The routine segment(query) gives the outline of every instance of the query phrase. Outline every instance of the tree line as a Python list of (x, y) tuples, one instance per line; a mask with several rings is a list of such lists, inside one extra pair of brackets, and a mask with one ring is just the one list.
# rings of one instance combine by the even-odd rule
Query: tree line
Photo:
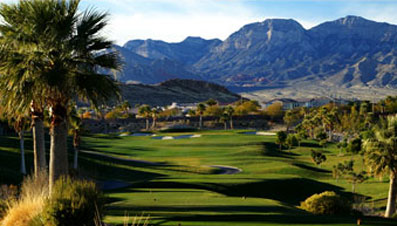
[[(385, 213), (385, 217), (391, 217), (396, 213), (397, 203), (397, 97), (389, 97), (376, 103), (371, 103), (367, 101), (357, 102), (351, 103), (347, 105), (337, 105), (332, 103), (316, 108), (302, 108), (286, 111), (284, 115), (284, 121), (287, 127), (286, 132), (282, 131), (277, 133), (276, 143), (280, 145), (280, 150), (283, 145), (293, 146), (294, 139), (298, 142), (302, 139), (309, 138), (317, 140), (321, 146), (325, 146), (329, 142), (336, 142), (339, 149), (352, 155), (360, 155), (364, 164), (368, 171), (363, 170), (359, 171), (354, 170), (354, 160), (339, 163), (333, 167), (333, 176), (337, 181), (341, 176), (351, 182), (354, 193), (356, 184), (364, 182), (371, 176), (378, 176), (389, 175), (389, 191)], [(319, 165), (327, 158), (320, 152), (312, 150), (311, 156), (314, 162)], [(294, 127), (294, 131), (289, 131), (290, 127)]]

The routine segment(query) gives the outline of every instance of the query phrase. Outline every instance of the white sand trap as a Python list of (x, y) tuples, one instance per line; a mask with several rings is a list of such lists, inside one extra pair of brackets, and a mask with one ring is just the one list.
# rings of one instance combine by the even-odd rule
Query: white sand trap
[(256, 135), (265, 136), (274, 136), (277, 134), (273, 132), (256, 132)]
[(239, 173), (243, 171), (242, 169), (235, 167), (231, 166), (219, 165), (212, 165), (211, 167), (217, 168), (221, 170), (223, 170), (218, 174), (225, 174), (230, 175)]
[(130, 136), (130, 135), (126, 133), (123, 133), (118, 136), (123, 137), (125, 137)]
[(178, 136), (174, 136), (176, 137), (168, 136), (156, 136), (152, 137), (152, 139), (163, 140), (172, 140), (176, 139), (176, 140), (180, 139), (184, 139), (199, 138), (203, 136), (201, 135), (182, 135)]

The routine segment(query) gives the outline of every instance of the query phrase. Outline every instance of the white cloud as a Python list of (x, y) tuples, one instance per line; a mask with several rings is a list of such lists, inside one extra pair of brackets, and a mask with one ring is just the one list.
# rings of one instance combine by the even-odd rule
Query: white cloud
[(207, 39), (214, 38), (219, 38), (224, 39), (239, 28), (248, 23), (255, 22), (256, 19), (248, 16), (242, 15), (235, 17), (231, 15), (217, 14), (191, 14), (187, 16), (164, 14), (146, 14), (139, 13), (132, 15), (113, 15), (110, 24), (108, 34), (120, 43), (123, 43), (128, 40), (133, 39), (157, 39), (174, 42), (180, 41), (189, 36), (200, 36)]
[[(138, 0), (130, 1), (125, 0), (121, 1), (117, 1), (117, 7), (124, 7), (124, 11), (129, 13), (112, 13), (110, 24), (107, 33), (111, 38), (117, 41), (117, 43), (122, 44), (131, 39), (157, 39), (172, 42), (176, 42), (181, 41), (188, 36), (200, 36), (207, 39), (214, 38), (224, 39), (237, 30), (245, 24), (262, 20), (262, 18), (255, 16), (253, 12), (238, 1), (218, 1), (204, 0), (200, 1), (186, 0), (181, 0), (177, 1), (171, 0), (165, 0), (156, 5), (157, 0)], [(169, 9), (165, 10), (161, 7), (168, 7)], [(110, 0), (101, 0), (105, 2)]]
[[(246, 24), (261, 21), (270, 18), (282, 18), (291, 17), (299, 22), (307, 29), (317, 25), (325, 20), (333, 20), (350, 14), (362, 16), (370, 19), (397, 24), (397, 1), (391, 0), (374, 1), (370, 0), (353, 0), (349, 1), (341, 0), (330, 1), (316, 0), (307, 0), (303, 1), (295, 0), (264, 0), (260, 1), (246, 0), (82, 0), (82, 8), (93, 6), (98, 9), (108, 11), (111, 16), (110, 24), (105, 33), (111, 39), (122, 45), (127, 41), (133, 39), (156, 39), (171, 42), (180, 42), (188, 36), (200, 36), (207, 39), (214, 38), (224, 39)], [(286, 2), (302, 2), (302, 6), (294, 8), (288, 8)], [(0, 0), (0, 2), (15, 2), (18, 0)], [(333, 7), (324, 7), (328, 4), (323, 2), (331, 2)], [(318, 7), (309, 7), (314, 5)], [(265, 4), (262, 2), (270, 2)]]

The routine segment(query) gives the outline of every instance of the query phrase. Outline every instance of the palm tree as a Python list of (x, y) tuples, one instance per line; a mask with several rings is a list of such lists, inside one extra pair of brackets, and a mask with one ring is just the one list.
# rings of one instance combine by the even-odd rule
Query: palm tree
[[(26, 4), (21, 2), (20, 5), (10, 5), (0, 4), (0, 16), (6, 22), (0, 24), (0, 69), (1, 77), (0, 81), (1, 105), (4, 106), (6, 111), (11, 113), (16, 112), (25, 112), (28, 108), (30, 111), (33, 131), (34, 165), (34, 170), (37, 176), (39, 171), (46, 170), (47, 166), (45, 152), (44, 129), (43, 119), (44, 105), (43, 93), (44, 89), (43, 84), (33, 77), (38, 75), (44, 71), (44, 66), (38, 62), (43, 60), (41, 56), (43, 52), (36, 48), (36, 44), (32, 42), (32, 38), (34, 31), (23, 23), (27, 15), (25, 12)], [(33, 56), (32, 52), (36, 53)]]
[(364, 141), (363, 148), (364, 146), (366, 161), (370, 168), (371, 172), (377, 175), (381, 175), (385, 173), (389, 173), (390, 177), (390, 181), (388, 198), (387, 205), (385, 213), (385, 217), (391, 217), (396, 211), (397, 185), (397, 115), (393, 116), (389, 116), (387, 119), (387, 124), (386, 128), (378, 128), (375, 133), (375, 138), (370, 138)]
[(153, 120), (152, 125), (152, 129), (155, 129), (157, 121), (157, 119), (160, 113), (161, 113), (161, 109), (157, 108), (153, 108), (151, 111), (151, 116)]
[(16, 133), (17, 133), (20, 141), (21, 164), (21, 174), (25, 175), (27, 174), (25, 156), (25, 144), (24, 146), (25, 140), (25, 131), (28, 130), (29, 126), (28, 117), (26, 114), (20, 113), (14, 113), (14, 116), (11, 116), (11, 118), (9, 118), (9, 124), (12, 124)]
[(197, 106), (197, 113), (198, 113), (200, 118), (199, 119), (199, 129), (202, 129), (203, 124), (202, 117), (206, 109), (206, 105), (203, 103), (199, 103)]
[(143, 106), (139, 107), (138, 111), (138, 115), (139, 115), (145, 118), (146, 120), (146, 130), (149, 130), (149, 118), (151, 117), (152, 111), (151, 107), (148, 105), (141, 105)]
[(71, 109), (69, 113), (69, 126), (70, 124), (69, 132), (73, 137), (74, 159), (73, 163), (73, 167), (76, 171), (78, 168), (78, 161), (79, 149), (81, 141), (82, 121), (82, 116), (77, 113), (75, 106), (71, 106)]
[[(118, 96), (119, 90), (117, 84), (107, 74), (98, 73), (107, 69), (119, 70), (120, 66), (117, 53), (108, 49), (112, 48), (112, 42), (108, 41), (99, 34), (107, 24), (107, 14), (90, 11), (82, 13), (78, 12), (79, 0), (33, 0), (31, 1), (21, 1), (12, 5), (1, 4), (1, 10), (18, 16), (6, 18), (7, 27), (3, 30), (17, 30), (15, 40), (22, 39), (21, 44), (27, 43), (30, 48), (23, 51), (27, 60), (32, 59), (33, 65), (41, 70), (27, 70), (27, 75), (21, 78), (25, 81), (34, 81), (42, 87), (41, 93), (49, 110), (51, 119), (50, 128), (51, 141), (50, 156), (50, 190), (54, 183), (60, 176), (68, 173), (67, 139), (67, 125), (68, 113), (67, 108), (70, 103), (77, 98), (96, 106), (107, 101), (111, 97)], [(12, 61), (19, 61), (18, 56), (10, 55)], [(12, 21), (14, 18), (25, 18), (22, 20)]]
[(233, 115), (235, 111), (233, 107), (232, 106), (228, 106), (224, 108), (224, 113), (229, 121), (230, 125), (230, 129), (233, 129), (234, 128), (233, 123)]

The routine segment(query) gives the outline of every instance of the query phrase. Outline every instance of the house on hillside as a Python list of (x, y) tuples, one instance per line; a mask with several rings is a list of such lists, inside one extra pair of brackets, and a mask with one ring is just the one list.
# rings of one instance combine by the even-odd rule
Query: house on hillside
[(275, 103), (281, 103), (283, 107), (283, 110), (290, 110), (295, 108), (304, 106), (304, 104), (306, 103), (302, 102), (288, 98), (280, 98), (278, 99), (274, 99), (265, 103), (265, 108), (266, 108), (271, 105)]
[(306, 102), (304, 106), (310, 108), (314, 107), (318, 107), (331, 103), (331, 102), (337, 104), (337, 105), (348, 104), (348, 101), (347, 101), (343, 99), (336, 99), (329, 97), (321, 97), (319, 98), (314, 98)]
[(300, 107), (305, 107), (309, 108), (318, 107), (328, 104), (332, 102), (338, 105), (344, 104), (348, 104), (348, 100), (329, 98), (331, 97), (318, 97), (320, 98), (304, 99), (296, 100), (288, 98), (284, 98), (274, 99), (265, 103), (265, 108), (275, 103), (281, 103), (283, 107), (283, 110), (289, 110)]

